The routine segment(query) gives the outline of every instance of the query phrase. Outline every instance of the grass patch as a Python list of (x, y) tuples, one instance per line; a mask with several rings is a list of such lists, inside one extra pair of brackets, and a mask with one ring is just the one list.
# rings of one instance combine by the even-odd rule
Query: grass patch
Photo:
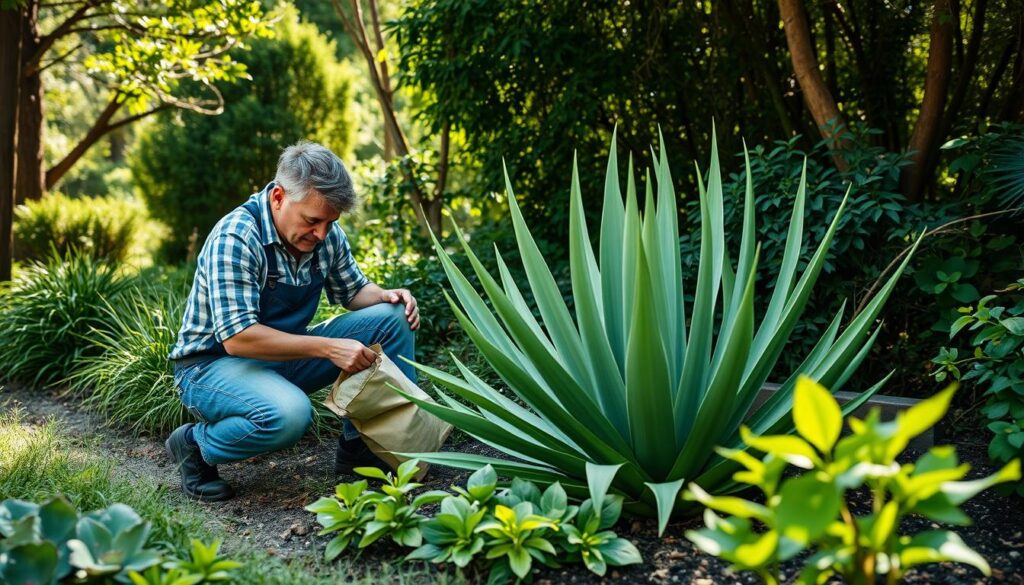
[(62, 433), (57, 422), (52, 420), (42, 424), (29, 424), (20, 410), (0, 411), (0, 499), (17, 498), (40, 502), (62, 493), (80, 510), (87, 511), (119, 502), (129, 505), (154, 526), (148, 544), (178, 555), (185, 555), (191, 539), (225, 539), (224, 554), (245, 564), (236, 572), (234, 582), (250, 584), (324, 585), (341, 582), (374, 585), (381, 583), (466, 583), (465, 579), (457, 574), (450, 575), (419, 564), (400, 565), (399, 559), (363, 559), (358, 554), (329, 564), (322, 561), (322, 547), (307, 558), (285, 560), (253, 548), (235, 548), (222, 530), (214, 514), (145, 478), (126, 478), (117, 470), (115, 461), (103, 456), (96, 437), (71, 437)]

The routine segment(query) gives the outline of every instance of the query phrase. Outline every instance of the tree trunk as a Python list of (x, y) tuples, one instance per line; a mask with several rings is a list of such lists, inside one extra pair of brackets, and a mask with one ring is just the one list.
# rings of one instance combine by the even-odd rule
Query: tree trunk
[(1015, 43), (1016, 47), (1016, 54), (1012, 71), (1011, 84), (999, 117), (1003, 121), (1011, 121), (1018, 120), (1024, 113), (1024, 65), (1024, 15), (1020, 15), (1017, 22)]
[(45, 191), (44, 172), (44, 135), (45, 127), (42, 83), (39, 68), (33, 67), (30, 61), (39, 47), (38, 16), (39, 0), (30, 0), (22, 9), (21, 33), (22, 37), (22, 77), (19, 94), (18, 150), (15, 193), (16, 203), (20, 204), (27, 200), (38, 200)]
[[(406, 138), (398, 122), (393, 100), (393, 94), (386, 64), (378, 64), (377, 57), (371, 45), (364, 21), (361, 0), (350, 0), (353, 12), (350, 17), (342, 7), (340, 0), (331, 0), (344, 27), (363, 56), (367, 64), (371, 83), (381, 108), (384, 119), (385, 131), (390, 135), (396, 155), (401, 158), (407, 157), (411, 152)], [(429, 230), (441, 235), (440, 206), (435, 214), (429, 215), (427, 211), (433, 208), (434, 199), (426, 196), (416, 179), (410, 160), (408, 165), (401, 165), (402, 173), (411, 185), (410, 200), (417, 220), (425, 233)], [(383, 47), (383, 38), (380, 28), (376, 0), (369, 0), (374, 34), (379, 44)]]
[(933, 11), (930, 33), (930, 43), (923, 97), (919, 115), (908, 145), (912, 163), (903, 169), (901, 177), (901, 191), (908, 201), (921, 201), (928, 182), (933, 174), (934, 164), (932, 157), (942, 137), (940, 133), (950, 78), (953, 47), (953, 27), (957, 25), (952, 21), (950, 0), (936, 0)]
[(93, 145), (112, 129), (110, 121), (122, 105), (116, 96), (111, 100), (83, 139), (64, 158), (45, 173), (47, 190), (51, 189), (84, 154)]
[(958, 69), (958, 78), (956, 86), (945, 113), (942, 127), (941, 138), (945, 138), (949, 136), (954, 124), (960, 117), (960, 112), (973, 81), (984, 30), (987, 0), (976, 0), (976, 6), (972, 24), (972, 28), (963, 62)]
[(21, 12), (16, 9), (0, 9), (0, 80), (6, 80), (0, 86), (0, 282), (10, 280), (12, 275), (13, 247), (13, 222), (18, 110), (18, 89), (20, 78), (21, 52)]
[(784, 28), (794, 70), (806, 104), (823, 138), (831, 141), (833, 161), (839, 170), (846, 170), (848, 166), (841, 153), (847, 142), (844, 137), (845, 130), (842, 126), (845, 121), (823, 79), (819, 69), (815, 49), (811, 41), (810, 30), (805, 11), (801, 0), (778, 0), (779, 9)]

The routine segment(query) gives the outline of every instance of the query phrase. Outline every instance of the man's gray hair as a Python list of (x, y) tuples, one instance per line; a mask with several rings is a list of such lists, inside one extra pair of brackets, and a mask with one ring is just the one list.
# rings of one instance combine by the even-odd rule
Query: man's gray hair
[(274, 183), (284, 189), (286, 195), (293, 201), (302, 201), (312, 190), (324, 197), (329, 205), (340, 213), (348, 212), (354, 207), (356, 200), (352, 179), (345, 166), (337, 155), (327, 148), (317, 143), (303, 140), (286, 148), (280, 156)]

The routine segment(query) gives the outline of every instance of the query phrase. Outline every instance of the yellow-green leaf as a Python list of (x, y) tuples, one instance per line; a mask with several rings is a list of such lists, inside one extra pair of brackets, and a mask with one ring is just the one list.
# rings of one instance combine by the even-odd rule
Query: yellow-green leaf
[(795, 385), (793, 418), (797, 431), (822, 453), (829, 453), (839, 436), (842, 426), (842, 415), (839, 405), (827, 389), (807, 376), (800, 375)]

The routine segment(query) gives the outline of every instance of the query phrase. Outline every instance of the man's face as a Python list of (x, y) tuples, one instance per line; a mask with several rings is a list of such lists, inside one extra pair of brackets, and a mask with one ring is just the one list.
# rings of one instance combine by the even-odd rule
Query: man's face
[(298, 203), (288, 198), (281, 186), (275, 186), (270, 193), (270, 201), (274, 224), (286, 247), (294, 253), (310, 253), (317, 244), (325, 239), (333, 222), (341, 215), (335, 211), (319, 193), (314, 192)]

